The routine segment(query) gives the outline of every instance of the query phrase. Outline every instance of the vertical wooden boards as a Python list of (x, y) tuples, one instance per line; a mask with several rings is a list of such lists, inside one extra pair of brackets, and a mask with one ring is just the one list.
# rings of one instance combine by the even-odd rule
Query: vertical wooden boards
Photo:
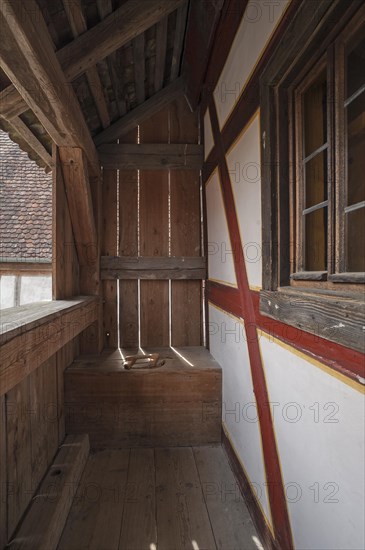
[(53, 174), (53, 230), (52, 273), (53, 295), (53, 299), (64, 299), (72, 296), (79, 295), (79, 267), (75, 245), (70, 215), (65, 191), (62, 170), (57, 146), (53, 145), (53, 161), (54, 165)]
[[(168, 196), (169, 190), (168, 173), (164, 171), (140, 171), (140, 256), (169, 256), (169, 241)], [(156, 347), (169, 345), (169, 281), (141, 281), (140, 285), (141, 289), (141, 346)], [(168, 126), (168, 110), (166, 109), (152, 117), (140, 126), (140, 143), (167, 143), (169, 135)]]
[[(119, 256), (138, 256), (138, 170), (124, 170), (119, 172)], [(133, 348), (138, 347), (139, 339), (138, 291), (138, 281), (133, 281), (121, 280), (119, 283), (120, 298), (119, 311), (120, 335), (120, 343), (121, 347)], [(137, 143), (137, 128), (120, 139), (120, 143)]]
[[(117, 187), (118, 175), (116, 170), (103, 170), (102, 200), (103, 209), (102, 218), (102, 247), (101, 251), (102, 255), (117, 256), (117, 221)], [(117, 290), (118, 280), (111, 281), (102, 281), (104, 302), (103, 309), (103, 334), (104, 348), (116, 349), (118, 345), (117, 308)]]
[(9, 392), (6, 397), (7, 439), (7, 476), (8, 488), (7, 492), (8, 514), (8, 537), (10, 538), (33, 495), (33, 488), (31, 484), (31, 438), (30, 419), (29, 376)]
[(118, 547), (126, 490), (129, 459), (130, 450), (109, 450), (94, 455), (90, 455), (83, 474), (57, 550), (78, 550), (83, 549), (98, 550), (102, 548), (117, 549)]
[[(200, 175), (199, 171), (181, 171), (175, 170), (170, 172), (171, 184), (171, 256), (201, 256)], [(196, 346), (201, 344), (202, 297), (200, 281), (172, 281), (171, 326), (172, 346)], [(169, 110), (170, 128), (170, 142), (175, 143), (199, 143), (199, 136), (198, 119), (197, 114), (191, 113), (184, 96), (172, 103)]]
[(132, 449), (130, 453), (130, 461), (128, 473), (128, 490), (126, 494), (119, 548), (131, 550), (139, 550), (143, 548), (147, 548), (157, 547), (157, 530), (155, 512), (155, 474), (154, 449)]
[(202, 550), (215, 550), (216, 546), (203, 496), (198, 473), (196, 467), (192, 448), (169, 448), (165, 449), (155, 449), (156, 465), (156, 490), (158, 537), (158, 550), (190, 550), (194, 548), (193, 541), (196, 543), (196, 547)]

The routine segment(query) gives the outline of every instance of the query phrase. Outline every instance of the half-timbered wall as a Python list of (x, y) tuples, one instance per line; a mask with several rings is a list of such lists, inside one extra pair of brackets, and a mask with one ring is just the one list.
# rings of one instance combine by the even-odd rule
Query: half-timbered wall
[(209, 311), (208, 333), (211, 352), (223, 367), (223, 424), (227, 448), (234, 451), (244, 486), (252, 492), (251, 507), (270, 547), (321, 549), (359, 548), (364, 546), (363, 531), (364, 500), (361, 494), (364, 481), (362, 435), (364, 431), (363, 386), (357, 375), (363, 357), (360, 353), (264, 316), (259, 312), (259, 293), (262, 286), (262, 227), (261, 198), (262, 193), (260, 149), (261, 145), (259, 76), (283, 30), (296, 11), (297, 2), (252, 0), (247, 3), (241, 22), (236, 20), (244, 2), (230, 2), (232, 13), (226, 13), (219, 32), (232, 44), (229, 54), (223, 60), (217, 47), (209, 66), (206, 87), (209, 91), (202, 114), (205, 143), (205, 162), (203, 174), (206, 202), (208, 242), (208, 289)]
[[(115, 256), (137, 262), (139, 258), (202, 257), (201, 231), (200, 171), (196, 169), (182, 170), (176, 169), (138, 170), (131, 161), (131, 169), (115, 170), (105, 169), (103, 173), (103, 223), (102, 256)], [(109, 279), (103, 281), (104, 299), (104, 347), (115, 348), (119, 345), (123, 348), (200, 345), (202, 337), (202, 282), (198, 280), (163, 280), (153, 276), (144, 277), (142, 272), (139, 279)], [(183, 96), (168, 107), (148, 119), (132, 132), (120, 138), (119, 143), (140, 144), (199, 144), (199, 128), (197, 115), (191, 113), (186, 101)]]

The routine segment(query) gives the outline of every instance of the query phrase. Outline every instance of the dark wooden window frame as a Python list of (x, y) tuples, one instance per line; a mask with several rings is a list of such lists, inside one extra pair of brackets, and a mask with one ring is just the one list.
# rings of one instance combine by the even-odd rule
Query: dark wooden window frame
[[(263, 254), (263, 287), (260, 298), (260, 309), (263, 314), (327, 339), (364, 352), (365, 341), (364, 336), (365, 315), (364, 288), (360, 283), (363, 279), (357, 275), (339, 273), (339, 251), (329, 250), (328, 277), (322, 273), (313, 273), (290, 277), (296, 272), (295, 257), (296, 216), (291, 213), (295, 198), (293, 190), (295, 186), (295, 166), (289, 162), (279, 162), (293, 157), (294, 137), (295, 128), (293, 122), (295, 103), (288, 100), (303, 74), (320, 62), (326, 55), (328, 64), (328, 78), (331, 85), (334, 77), (335, 45), (336, 39), (349, 23), (355, 14), (363, 18), (363, 1), (331, 0), (318, 2), (303, 0), (292, 20), (285, 30), (280, 43), (272, 55), (260, 79), (262, 184)], [(330, 216), (334, 216), (334, 199), (330, 198)], [(334, 129), (334, 121), (330, 118), (327, 124)], [(333, 138), (332, 130), (329, 139)]]

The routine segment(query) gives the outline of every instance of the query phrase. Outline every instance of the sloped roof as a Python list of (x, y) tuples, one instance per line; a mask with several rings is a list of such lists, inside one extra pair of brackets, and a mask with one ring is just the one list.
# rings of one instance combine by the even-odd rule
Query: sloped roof
[(52, 257), (52, 176), (35, 164), (19, 146), (10, 139), (6, 133), (0, 130), (0, 262), (9, 259), (16, 261), (51, 261)]

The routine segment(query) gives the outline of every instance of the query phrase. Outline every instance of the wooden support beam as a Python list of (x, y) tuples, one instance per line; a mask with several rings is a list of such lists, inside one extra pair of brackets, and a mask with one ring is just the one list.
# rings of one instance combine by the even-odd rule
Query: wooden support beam
[(185, 4), (179, 8), (177, 12), (177, 20), (176, 24), (175, 37), (171, 69), (170, 82), (174, 81), (179, 75), (180, 71), (181, 59), (187, 21), (188, 4)]
[[(57, 52), (57, 56), (68, 82), (72, 81), (98, 62), (105, 58), (124, 45), (154, 25), (187, 2), (187, 0), (139, 0), (129, 0), (108, 16), (100, 23), (80, 36)], [(19, 93), (14, 103), (13, 88), (3, 91), (0, 97), (2, 101), (0, 112), (5, 118), (9, 118), (9, 112), (15, 112), (19, 115), (28, 108)], [(5, 12), (9, 2), (0, 2)], [(34, 0), (29, 0), (23, 5), (31, 4)], [(6, 102), (11, 97), (11, 106)]]
[[(101, 81), (99, 75), (96, 65), (86, 70), (86, 75), (89, 85), (101, 122), (103, 128), (107, 128), (110, 124), (110, 119)], [(82, 7), (81, 0), (63, 0), (63, 4), (72, 30), (73, 36), (76, 38), (87, 31), (87, 24)]]
[(182, 78), (179, 78), (156, 94), (147, 100), (142, 104), (117, 121), (108, 128), (96, 136), (94, 139), (95, 144), (98, 145), (115, 141), (133, 130), (146, 119), (157, 113), (184, 93), (184, 82)]
[(2, 32), (2, 38), (0, 46), (0, 58), (1, 66), (51, 137), (57, 145), (62, 146), (80, 147), (84, 150), (88, 159), (92, 172), (97, 174), (99, 170), (98, 156), (72, 86), (68, 86), (64, 74), (53, 50), (53, 45), (47, 27), (37, 4), (35, 0), (28, 0), (24, 3), (20, 0), (14, 0), (10, 2), (0, 2), (0, 25)]
[(111, 169), (128, 170), (132, 169), (157, 170), (182, 170), (201, 169), (204, 161), (204, 153), (202, 145), (190, 144), (143, 144), (139, 145), (133, 144), (105, 144), (100, 146), (98, 150), (102, 166), (106, 169)]
[(194, 112), (197, 108), (203, 88), (203, 84), (213, 45), (215, 33), (219, 20), (222, 8), (224, 4), (224, 0), (195, 0), (191, 4), (189, 15), (187, 32), (185, 53), (183, 63), (182, 73), (186, 79), (186, 94), (189, 104)]
[(64, 182), (74, 235), (78, 258), (80, 266), (86, 266), (90, 267), (97, 262), (97, 257), (98, 242), (95, 222), (92, 202), (90, 185), (86, 159), (82, 150), (78, 148), (64, 147), (60, 147), (59, 152), (62, 168)]
[(157, 93), (162, 89), (164, 80), (166, 58), (167, 48), (167, 40), (168, 18), (166, 17), (157, 23), (156, 40), (156, 54), (155, 77), (155, 92)]
[(36, 137), (24, 122), (18, 117), (17, 117), (7, 121), (9, 126), (13, 128), (28, 144), (37, 156), (38, 155), (50, 169), (53, 165), (52, 156), (48, 152), (40, 141)]
[(201, 280), (205, 279), (207, 274), (206, 265), (206, 259), (203, 257), (121, 257), (101, 256), (101, 276), (102, 280), (119, 279), (131, 280), (136, 279), (158, 280), (175, 279), (196, 279)]
[(137, 101), (138, 105), (142, 104), (145, 100), (145, 81), (146, 77), (145, 62), (145, 38), (143, 33), (133, 40), (133, 55), (134, 61), (135, 81)]

